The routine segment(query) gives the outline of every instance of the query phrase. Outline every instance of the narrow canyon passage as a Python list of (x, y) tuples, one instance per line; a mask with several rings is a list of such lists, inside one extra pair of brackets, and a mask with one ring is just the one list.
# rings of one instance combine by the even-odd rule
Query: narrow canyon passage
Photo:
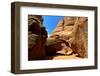
[[(28, 42), (29, 48), (28, 52), (29, 60), (43, 60), (48, 59), (46, 60), (51, 59), (52, 60), (65, 59), (72, 59), (87, 58), (88, 56), (87, 47), (88, 43), (88, 18), (86, 17), (76, 17), (66, 16), (62, 17), (62, 18), (58, 23), (54, 29), (51, 33), (50, 35), (47, 28), (46, 30), (46, 24), (44, 27), (43, 21), (46, 21), (44, 20), (43, 20), (43, 16), (37, 16), (39, 15), (33, 16), (35, 15), (29, 15), (29, 20), (28, 25), (29, 29), (28, 34), (29, 32), (28, 37), (29, 37), (28, 40), (29, 40)], [(55, 18), (54, 16), (53, 18)]]

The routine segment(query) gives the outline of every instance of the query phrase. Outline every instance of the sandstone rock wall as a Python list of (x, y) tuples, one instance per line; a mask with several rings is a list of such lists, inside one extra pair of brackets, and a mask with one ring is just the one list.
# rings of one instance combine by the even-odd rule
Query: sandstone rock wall
[(87, 23), (88, 19), (85, 17), (79, 17), (79, 19), (78, 17), (74, 26), (74, 28), (72, 32), (72, 38), (73, 38), (71, 42), (71, 45), (73, 46), (71, 46), (73, 50), (74, 51), (78, 53), (80, 57), (84, 57), (82, 58), (87, 57), (88, 57), (88, 21)]
[(68, 45), (65, 45), (69, 47), (74, 51), (72, 52), (77, 53), (79, 57), (81, 57), (86, 58), (88, 55), (87, 50), (88, 52), (88, 47), (87, 49), (88, 45), (88, 18), (86, 17), (65, 17), (61, 20), (60, 20), (57, 26), (53, 32), (52, 33), (50, 37), (49, 36), (49, 40), (51, 38), (56, 39), (57, 37), (55, 36), (59, 36), (58, 39), (61, 40), (65, 41), (67, 43), (68, 41)]
[(37, 15), (33, 16), (35, 15), (29, 15), (28, 18), (28, 60), (37, 60), (44, 59), (46, 55), (45, 48), (46, 41), (47, 37), (47, 30), (46, 32), (45, 28), (42, 23), (43, 23), (43, 21), (42, 16)]

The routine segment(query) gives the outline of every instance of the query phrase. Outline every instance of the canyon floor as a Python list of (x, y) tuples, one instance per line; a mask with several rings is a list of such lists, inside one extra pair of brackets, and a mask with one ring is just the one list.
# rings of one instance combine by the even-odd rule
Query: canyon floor
[(67, 59), (79, 59), (81, 58), (76, 56), (78, 55), (76, 54), (67, 55), (63, 54), (63, 51), (59, 51), (59, 53), (58, 51), (55, 55), (49, 56), (48, 55), (46, 59), (58, 60)]
[(79, 57), (77, 57), (73, 54), (74, 55), (66, 56), (59, 55), (55, 56), (48, 56), (47, 58), (49, 59), (56, 60), (69, 59), (79, 59)]

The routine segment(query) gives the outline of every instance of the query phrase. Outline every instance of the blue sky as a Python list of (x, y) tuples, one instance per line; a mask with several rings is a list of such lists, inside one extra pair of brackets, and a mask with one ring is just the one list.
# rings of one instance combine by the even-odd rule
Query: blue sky
[(64, 16), (42, 16), (44, 21), (43, 22), (44, 27), (45, 26), (48, 33), (50, 35), (55, 28), (58, 23), (63, 17)]

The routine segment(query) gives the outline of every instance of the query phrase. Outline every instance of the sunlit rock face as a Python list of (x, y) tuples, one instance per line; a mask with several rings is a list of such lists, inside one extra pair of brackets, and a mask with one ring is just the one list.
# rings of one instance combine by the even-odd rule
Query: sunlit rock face
[(86, 58), (87, 56), (88, 58), (88, 19), (85, 17), (79, 17), (79, 19), (78, 17), (74, 26), (74, 28), (72, 32), (74, 32), (72, 34), (72, 38), (73, 38), (71, 42), (71, 46), (73, 50), (74, 51), (78, 53), (80, 57)]
[(45, 28), (42, 23), (43, 23), (43, 21), (42, 16), (37, 15), (33, 16), (34, 15), (29, 15), (28, 18), (28, 60), (35, 60), (44, 59), (46, 55), (45, 48), (47, 36), (47, 30), (46, 32)]
[[(87, 56), (88, 52), (87, 54), (88, 48), (87, 49), (88, 45), (88, 18), (86, 17), (65, 17), (61, 20), (60, 20), (57, 26), (54, 30), (50, 36), (47, 40), (48, 45), (49, 43), (48, 47), (55, 48), (59, 50), (53, 51), (52, 49), (51, 53), (54, 52), (61, 51), (61, 49), (65, 50), (65, 53), (67, 53), (71, 51), (78, 54), (79, 57), (86, 58), (88, 55)], [(64, 46), (61, 45), (64, 44)], [(52, 41), (55, 40), (54, 42)], [(57, 45), (59, 46), (54, 46)], [(50, 53), (50, 48), (49, 51)], [(70, 47), (70, 51), (69, 49)]]

